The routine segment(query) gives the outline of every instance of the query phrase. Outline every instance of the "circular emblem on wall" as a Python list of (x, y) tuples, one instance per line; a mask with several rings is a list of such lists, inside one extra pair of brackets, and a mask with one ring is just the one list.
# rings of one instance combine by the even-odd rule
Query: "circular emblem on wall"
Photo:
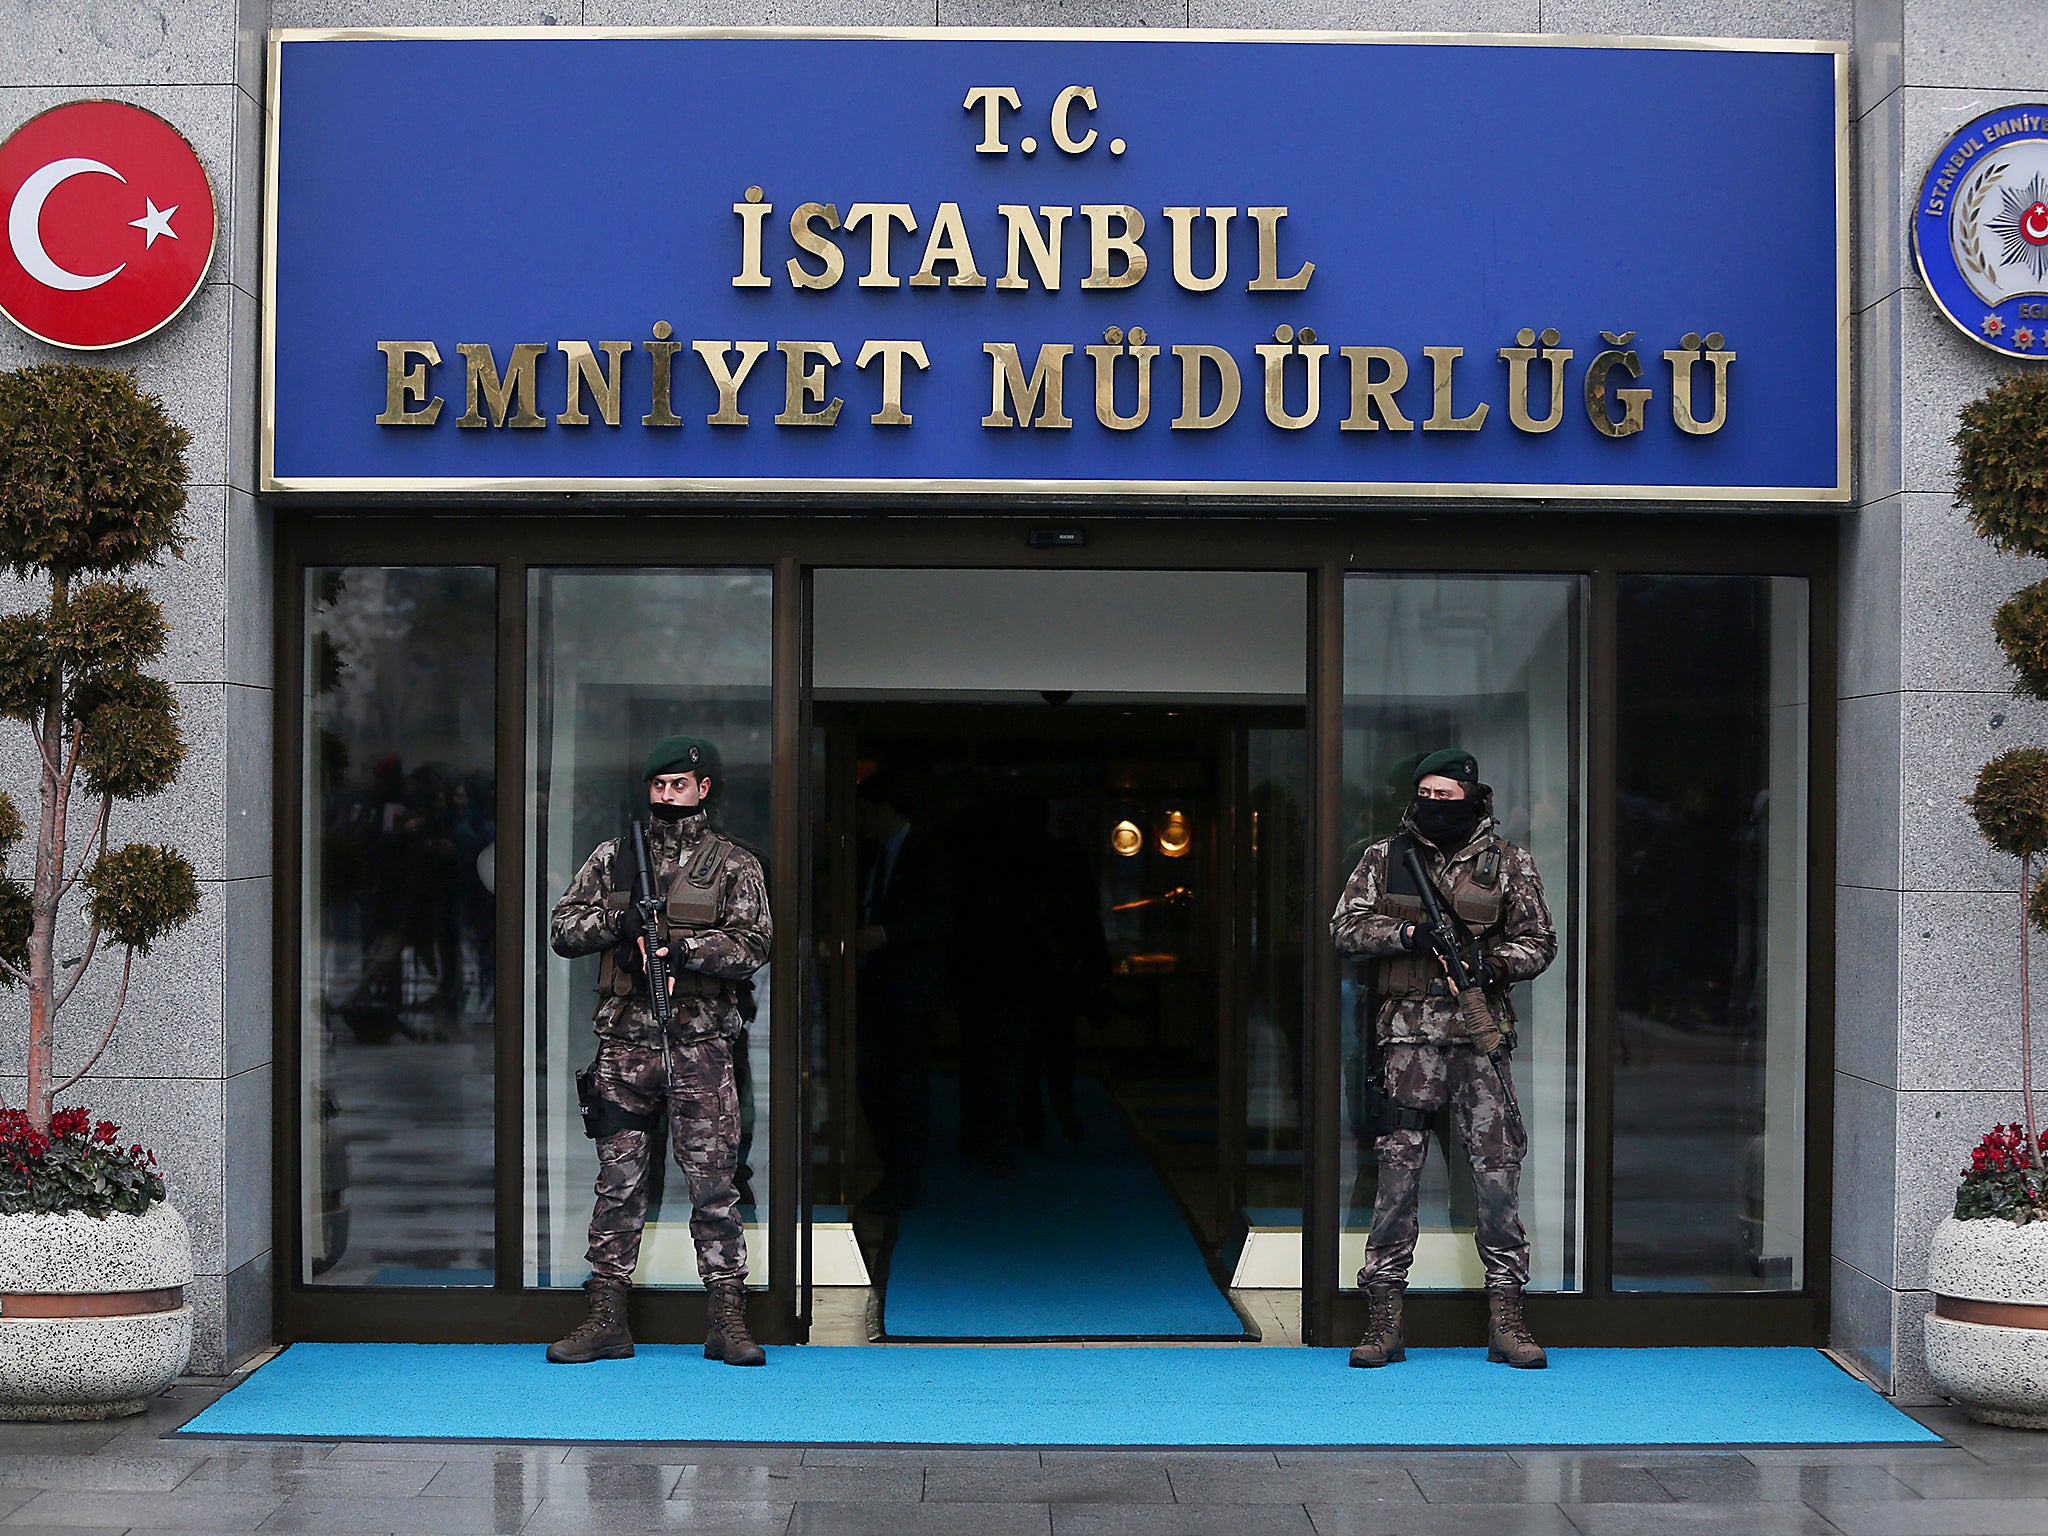
[(53, 108), (28, 121), (0, 145), (0, 209), (5, 211), (7, 240), (0, 248), (0, 312), (38, 339), (75, 350), (107, 349), (138, 341), (166, 325), (196, 294), (212, 258), (216, 231), (215, 201), (206, 171), (184, 136), (157, 115), (126, 103), (87, 100)]
[(1949, 320), (1977, 342), (2007, 355), (2048, 358), (2048, 104), (2022, 104), (1997, 109), (1967, 124), (1940, 146), (1924, 176), (1912, 222), (1916, 260), (1931, 297)]

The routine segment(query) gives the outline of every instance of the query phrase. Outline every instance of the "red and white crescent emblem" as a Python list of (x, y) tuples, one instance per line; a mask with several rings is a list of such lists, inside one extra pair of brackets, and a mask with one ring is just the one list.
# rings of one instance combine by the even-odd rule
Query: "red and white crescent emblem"
[(148, 336), (174, 318), (197, 292), (210, 263), (216, 236), (216, 208), (207, 172), (184, 137), (160, 116), (126, 103), (88, 100), (53, 108), (23, 124), (0, 147), (0, 212), (4, 212), (7, 239), (0, 246), (0, 312), (35, 337), (65, 348), (92, 350), (118, 347)]

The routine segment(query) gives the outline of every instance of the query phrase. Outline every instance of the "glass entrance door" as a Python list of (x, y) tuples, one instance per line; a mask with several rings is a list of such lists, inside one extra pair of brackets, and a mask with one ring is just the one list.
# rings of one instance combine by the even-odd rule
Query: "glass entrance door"
[(814, 1261), (873, 1291), (872, 1315), (883, 1338), (1299, 1336), (1303, 1153), (1306, 579), (1278, 573), (822, 571), (814, 575), (815, 813), (823, 816), (813, 910), (824, 1004), (811, 1019)]

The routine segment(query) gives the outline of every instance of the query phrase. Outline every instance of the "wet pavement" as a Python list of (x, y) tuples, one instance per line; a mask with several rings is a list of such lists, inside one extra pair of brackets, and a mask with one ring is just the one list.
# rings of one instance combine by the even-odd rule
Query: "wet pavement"
[(1952, 1442), (1941, 1446), (1752, 1449), (1247, 1451), (903, 1448), (199, 1440), (161, 1439), (220, 1393), (221, 1383), (184, 1381), (137, 1418), (96, 1425), (0, 1425), (0, 1534), (306, 1532), (334, 1536), (595, 1536), (595, 1532), (788, 1533), (977, 1536), (1278, 1536), (1659, 1536), (1698, 1531), (1757, 1536), (2041, 1536), (2048, 1531), (2048, 1435), (1983, 1427), (1946, 1406), (1907, 1410)]

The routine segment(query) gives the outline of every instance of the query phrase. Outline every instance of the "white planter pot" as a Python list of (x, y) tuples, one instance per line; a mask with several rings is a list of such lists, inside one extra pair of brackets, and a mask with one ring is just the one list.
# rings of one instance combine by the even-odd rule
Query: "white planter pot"
[(0, 1216), (0, 1420), (83, 1420), (138, 1413), (185, 1368), (192, 1348), (192, 1314), (183, 1294), (192, 1277), (190, 1239), (183, 1219), (166, 1203), (158, 1202), (143, 1215), (31, 1214)]
[(2000, 1218), (1960, 1220), (1950, 1216), (1936, 1231), (1929, 1258), (1930, 1284), (1937, 1301), (1925, 1324), (1926, 1355), (1933, 1379), (1943, 1393), (1960, 1401), (1974, 1419), (2011, 1427), (2048, 1429), (2048, 1221), (2018, 1225)]

